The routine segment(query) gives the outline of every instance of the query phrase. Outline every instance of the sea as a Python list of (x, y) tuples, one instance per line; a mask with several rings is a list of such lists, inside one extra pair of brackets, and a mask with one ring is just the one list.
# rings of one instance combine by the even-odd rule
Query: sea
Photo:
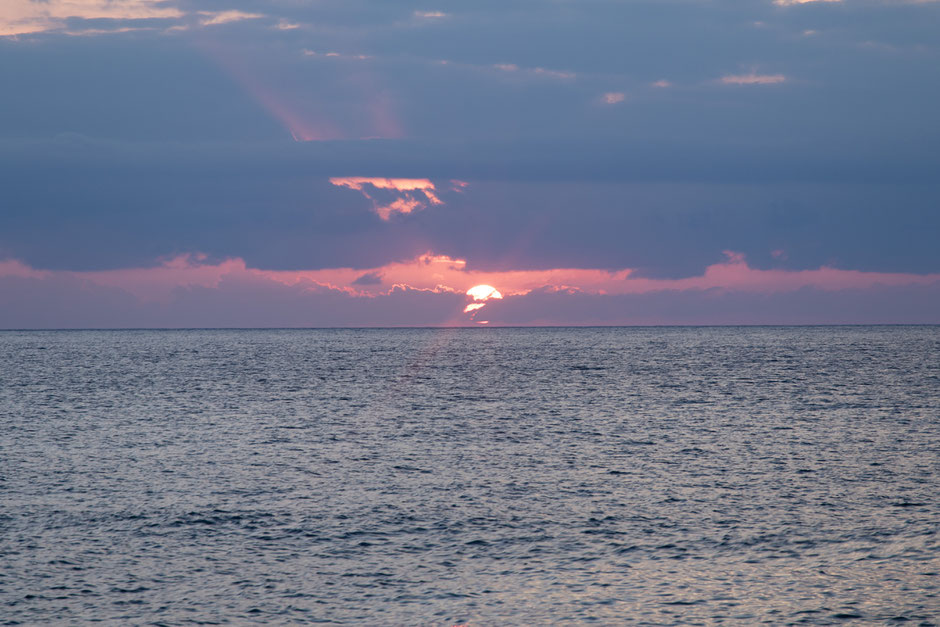
[(940, 609), (940, 326), (854, 327), (555, 328), (32, 331), (0, 331), (0, 625), (105, 625), (308, 624), (345, 625), (937, 625)]

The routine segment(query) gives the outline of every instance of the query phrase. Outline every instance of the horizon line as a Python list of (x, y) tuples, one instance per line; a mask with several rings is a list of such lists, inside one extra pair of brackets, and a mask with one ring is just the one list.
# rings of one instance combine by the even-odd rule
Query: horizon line
[(348, 326), (298, 327), (96, 327), (0, 328), (0, 332), (84, 331), (302, 331), (331, 330), (427, 330), (492, 329), (631, 329), (654, 328), (814, 328), (837, 327), (935, 327), (940, 326), (940, 322), (933, 323), (841, 323), (765, 324), (734, 323), (722, 324), (659, 324), (589, 325), (484, 325), (477, 326), (459, 325)]

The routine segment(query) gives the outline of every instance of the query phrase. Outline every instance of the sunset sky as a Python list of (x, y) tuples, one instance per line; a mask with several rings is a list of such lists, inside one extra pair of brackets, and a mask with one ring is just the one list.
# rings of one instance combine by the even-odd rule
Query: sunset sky
[(677, 324), (940, 323), (940, 2), (888, 0), (498, 0), (418, 2), (391, 0), (4, 0), (0, 12), (0, 328)]

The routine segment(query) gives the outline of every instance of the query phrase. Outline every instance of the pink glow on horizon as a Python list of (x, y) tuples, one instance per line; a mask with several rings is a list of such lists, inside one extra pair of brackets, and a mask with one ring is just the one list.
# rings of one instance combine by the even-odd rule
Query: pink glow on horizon
[[(465, 293), (477, 286), (495, 286), (505, 297), (520, 296), (537, 289), (598, 294), (641, 294), (667, 291), (714, 290), (768, 293), (788, 292), (808, 288), (830, 291), (873, 288), (879, 286), (926, 285), (940, 281), (940, 274), (880, 273), (822, 267), (814, 270), (756, 269), (749, 266), (743, 256), (728, 252), (728, 260), (708, 266), (702, 275), (675, 279), (652, 279), (633, 276), (630, 269), (616, 270), (562, 268), (538, 270), (480, 271), (468, 269), (466, 261), (429, 253), (407, 261), (390, 263), (376, 268), (339, 268), (299, 271), (262, 270), (248, 267), (242, 258), (231, 258), (213, 264), (200, 255), (180, 255), (153, 267), (80, 272), (37, 270), (17, 260), (0, 261), (0, 276), (43, 280), (64, 276), (79, 278), (93, 284), (125, 290), (144, 302), (164, 302), (172, 299), (175, 290), (193, 287), (214, 288), (226, 277), (238, 277), (300, 287), (335, 289), (357, 297), (373, 297), (387, 294), (396, 289), (410, 289), (438, 293)], [(374, 285), (359, 285), (355, 281), (365, 274), (380, 276), (381, 282)]]
[(243, 274), (251, 272), (241, 258), (227, 259), (215, 264), (207, 263), (204, 255), (179, 255), (156, 266), (148, 268), (135, 268), (69, 273), (99, 285), (119, 288), (132, 294), (143, 302), (168, 302), (176, 289), (198, 286), (210, 288), (216, 288), (224, 276)]

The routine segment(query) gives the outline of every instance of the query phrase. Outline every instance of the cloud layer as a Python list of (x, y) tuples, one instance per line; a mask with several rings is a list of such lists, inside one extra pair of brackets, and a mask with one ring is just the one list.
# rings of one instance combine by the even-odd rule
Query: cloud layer
[[(58, 326), (143, 324), (213, 326), (212, 319), (273, 324), (400, 323), (389, 303), (429, 324), (748, 320), (929, 320), (940, 266), (940, 111), (940, 3), (883, 1), (639, 2), (509, 0), (441, 4), (328, 0), (306, 3), (253, 0), (9, 0), (0, 14), (0, 255), (4, 325), (29, 325), (30, 315)], [(274, 313), (243, 303), (244, 315), (222, 305), (267, 294), (303, 311)], [(494, 285), (505, 298), (469, 303), (465, 293), (474, 283)]]
[(727, 252), (725, 261), (708, 267), (701, 276), (678, 279), (649, 279), (633, 276), (629, 269), (614, 271), (575, 269), (536, 271), (483, 272), (467, 269), (466, 262), (428, 253), (406, 263), (391, 264), (365, 273), (348, 268), (307, 271), (274, 271), (249, 268), (240, 258), (213, 263), (200, 256), (181, 256), (151, 268), (82, 272), (44, 272), (15, 261), (0, 262), (0, 288), (7, 297), (0, 306), (0, 328), (153, 327), (408, 326), (473, 326), (481, 324), (539, 325), (631, 324), (940, 323), (940, 274), (922, 275), (849, 271), (826, 268), (802, 271), (754, 270), (740, 254)]

